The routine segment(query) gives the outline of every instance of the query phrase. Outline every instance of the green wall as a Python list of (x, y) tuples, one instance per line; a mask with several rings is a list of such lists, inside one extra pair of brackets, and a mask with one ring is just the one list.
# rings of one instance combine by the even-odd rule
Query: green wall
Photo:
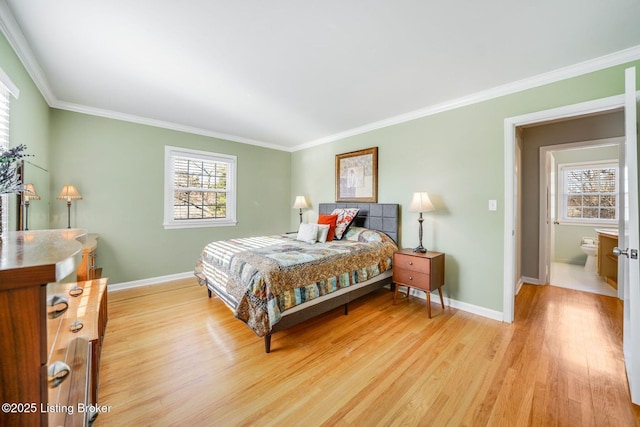
[[(216, 240), (253, 235), (281, 233), (288, 230), (291, 209), (290, 186), (290, 153), (202, 136), (71, 112), (53, 109), (51, 113), (51, 145), (52, 185), (58, 192), (66, 182), (76, 185), (84, 199), (72, 203), (71, 217), (72, 225), (100, 234), (98, 250), (98, 265), (110, 279), (110, 284), (157, 277), (190, 271), (194, 268), (196, 260), (206, 243)], [(164, 175), (164, 149), (166, 145), (237, 155), (237, 216), (238, 224), (234, 227), (223, 227), (169, 230), (163, 229)], [(52, 205), (51, 228), (67, 227), (67, 210), (65, 201), (57, 201)]]
[[(33, 183), (37, 191), (42, 200), (32, 202), (30, 207), (29, 224), (30, 228), (48, 228), (49, 220), (50, 186), (50, 174), (44, 170), (49, 170), (49, 108), (45, 100), (9, 44), (4, 37), (0, 34), (0, 66), (20, 91), (19, 98), (11, 98), (10, 136), (11, 146), (22, 144), (27, 146), (27, 152), (31, 157), (26, 158), (25, 175), (25, 183)], [(9, 218), (9, 230), (15, 230), (17, 226), (16, 195), (10, 195)]]
[[(437, 210), (425, 215), (423, 244), (428, 248), (446, 253), (446, 295), (460, 302), (501, 311), (503, 298), (504, 172), (504, 122), (505, 118), (624, 93), (624, 65), (612, 68), (411, 121), (347, 138), (328, 144), (294, 152), (292, 158), (292, 194), (305, 195), (314, 204), (334, 200), (334, 163), (336, 154), (375, 146), (379, 147), (379, 202), (400, 203), (402, 227), (400, 241), (402, 247), (412, 247), (418, 244), (417, 214), (406, 212), (414, 191), (428, 191)], [(488, 211), (488, 202), (491, 198), (498, 201), (498, 211)]]

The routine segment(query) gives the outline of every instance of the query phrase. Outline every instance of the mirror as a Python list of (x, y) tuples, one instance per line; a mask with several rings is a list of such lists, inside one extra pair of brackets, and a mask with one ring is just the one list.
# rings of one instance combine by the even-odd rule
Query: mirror
[(33, 188), (36, 193), (25, 192), (15, 195), (9, 195), (9, 217), (8, 221), (10, 230), (26, 230), (45, 229), (49, 228), (49, 174), (46, 169), (29, 160), (24, 160), (22, 165), (19, 170), (23, 184), (30, 184), (29, 188)]

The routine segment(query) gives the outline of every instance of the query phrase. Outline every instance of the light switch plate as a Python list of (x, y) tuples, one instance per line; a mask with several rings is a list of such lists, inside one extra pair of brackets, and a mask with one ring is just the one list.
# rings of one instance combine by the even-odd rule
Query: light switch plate
[(488, 207), (489, 211), (496, 211), (497, 209), (497, 200), (489, 200)]

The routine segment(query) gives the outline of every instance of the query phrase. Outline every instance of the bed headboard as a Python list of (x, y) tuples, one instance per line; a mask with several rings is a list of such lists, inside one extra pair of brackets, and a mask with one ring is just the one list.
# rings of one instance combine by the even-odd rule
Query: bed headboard
[(359, 203), (319, 203), (319, 214), (330, 214), (335, 208), (358, 208), (360, 209), (354, 222), (356, 226), (364, 227), (384, 232), (398, 244), (399, 222), (399, 204)]

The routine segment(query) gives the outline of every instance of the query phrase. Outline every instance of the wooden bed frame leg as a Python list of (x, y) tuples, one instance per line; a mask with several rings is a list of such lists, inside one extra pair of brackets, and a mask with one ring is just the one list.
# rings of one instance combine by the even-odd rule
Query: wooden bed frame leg
[(348, 315), (348, 303), (345, 303), (344, 306), (344, 315)]
[(269, 333), (264, 336), (265, 351), (266, 353), (270, 353), (271, 341), (271, 334)]

